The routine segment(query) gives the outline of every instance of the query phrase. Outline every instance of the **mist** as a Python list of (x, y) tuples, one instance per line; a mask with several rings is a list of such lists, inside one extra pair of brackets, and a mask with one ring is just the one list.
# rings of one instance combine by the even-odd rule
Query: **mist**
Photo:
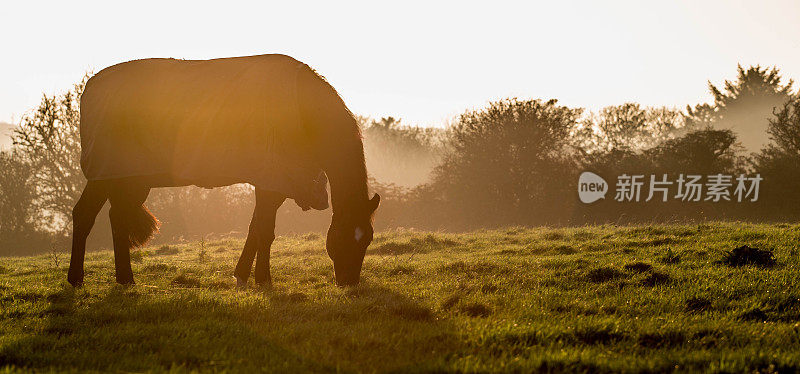
[[(590, 223), (687, 222), (726, 219), (757, 221), (790, 220), (798, 214), (787, 207), (800, 205), (800, 187), (791, 175), (798, 175), (797, 124), (798, 95), (790, 82), (783, 84), (778, 68), (738, 67), (737, 74), (722, 87), (708, 86), (715, 103), (685, 107), (648, 107), (631, 101), (593, 111), (563, 105), (556, 99), (504, 99), (461, 113), (446, 129), (405, 123), (400, 117), (358, 117), (371, 189), (384, 197), (375, 222), (376, 229), (407, 228), (454, 231), (506, 226), (579, 225)], [(71, 209), (85, 181), (80, 170), (77, 113), (82, 83), (57, 96), (44, 96), (41, 106), (14, 124), (17, 146), (5, 138), (0, 179), (0, 255), (39, 253), (69, 238)], [(254, 189), (244, 184), (221, 188), (179, 187), (153, 189), (145, 203), (163, 224), (153, 243), (162, 244), (205, 239), (245, 236), (254, 206)], [(662, 175), (675, 181), (683, 174), (747, 176), (760, 175), (764, 180), (759, 201), (746, 203), (733, 201), (685, 203), (679, 200), (629, 203), (620, 203), (611, 196), (591, 204), (581, 204), (576, 194), (576, 182), (583, 171), (591, 171), (613, 185), (621, 174)], [(330, 211), (303, 211), (288, 199), (278, 211), (276, 233), (324, 233), (330, 221)], [(112, 246), (106, 208), (100, 215), (87, 244), (90, 251)], [(6, 133), (13, 127), (3, 123)]]
[(12, 142), (11, 135), (14, 126), (12, 124), (4, 122), (0, 122), (0, 150), (4, 149), (8, 149), (12, 146)]

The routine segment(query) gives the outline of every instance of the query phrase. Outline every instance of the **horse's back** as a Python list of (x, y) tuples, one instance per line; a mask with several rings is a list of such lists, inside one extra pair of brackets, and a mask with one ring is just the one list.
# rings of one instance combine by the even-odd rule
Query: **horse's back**
[[(120, 127), (132, 124), (146, 126), (159, 122), (188, 120), (199, 117), (216, 117), (227, 120), (226, 116), (255, 116), (260, 109), (269, 109), (273, 112), (280, 108), (264, 108), (268, 104), (258, 100), (290, 101), (294, 90), (296, 70), (305, 64), (285, 55), (261, 55), (255, 56), (207, 60), (145, 59), (126, 62), (103, 69), (88, 81), (81, 99), (81, 130), (90, 133), (96, 127)], [(180, 122), (174, 123), (165, 125), (180, 126)]]
[(209, 60), (146, 59), (122, 63), (102, 70), (88, 81), (81, 99), (81, 135), (82, 151), (81, 164), (87, 179), (97, 180), (160, 175), (169, 175), (181, 184), (216, 185), (245, 182), (290, 194), (299, 187), (293, 185), (307, 183), (308, 175), (317, 175), (320, 169), (313, 164), (312, 147), (308, 142), (303, 122), (299, 119), (297, 97), (297, 74), (310, 67), (285, 55), (261, 55)]

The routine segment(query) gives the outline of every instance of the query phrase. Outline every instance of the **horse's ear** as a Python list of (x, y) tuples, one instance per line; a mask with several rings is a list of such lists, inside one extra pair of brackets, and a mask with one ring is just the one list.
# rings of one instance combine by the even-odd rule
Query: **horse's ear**
[(378, 207), (380, 202), (380, 195), (376, 193), (375, 193), (373, 197), (371, 198), (369, 202), (370, 202), (369, 207), (370, 213), (374, 213)]

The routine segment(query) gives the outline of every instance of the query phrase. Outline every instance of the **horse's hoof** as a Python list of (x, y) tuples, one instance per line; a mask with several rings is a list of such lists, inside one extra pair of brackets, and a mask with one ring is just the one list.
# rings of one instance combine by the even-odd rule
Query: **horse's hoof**
[(266, 289), (272, 289), (272, 282), (268, 280), (266, 281), (256, 281), (256, 285), (261, 288)]
[(236, 277), (237, 285), (236, 284), (237, 289), (238, 289), (242, 290), (247, 288), (247, 281), (246, 279), (242, 279), (238, 277)]
[(74, 288), (78, 288), (82, 287), (84, 282), (84, 278), (81, 274), (81, 276), (74, 275), (76, 276), (70, 275), (68, 275), (68, 281)]

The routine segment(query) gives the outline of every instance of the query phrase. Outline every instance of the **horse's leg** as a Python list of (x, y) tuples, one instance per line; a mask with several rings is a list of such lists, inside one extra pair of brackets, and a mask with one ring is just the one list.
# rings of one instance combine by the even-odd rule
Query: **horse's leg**
[(246, 286), (257, 250), (257, 227), (256, 227), (259, 216), (258, 211), (258, 205), (256, 204), (250, 224), (247, 238), (243, 249), (234, 272), (234, 274), (237, 280), (237, 286), (241, 288)]
[[(256, 190), (256, 204), (249, 228), (248, 234), (243, 251), (238, 262), (234, 273), (239, 287), (244, 287), (247, 283), (256, 254), (264, 251), (259, 249), (264, 247), (267, 240), (271, 245), (274, 235), (275, 213), (284, 200), (284, 197), (275, 193), (258, 190)], [(259, 261), (263, 262), (262, 258), (261, 254), (259, 254)], [(268, 249), (266, 259), (266, 264), (268, 264)], [(263, 279), (257, 277), (257, 281), (263, 281)]]
[(255, 270), (255, 283), (264, 286), (271, 286), (270, 263), (270, 256), (271, 246), (275, 238), (275, 228), (277, 211), (284, 201), (285, 197), (279, 194), (271, 192), (264, 192), (256, 191), (258, 203), (260, 192), (262, 205), (259, 211), (262, 216), (258, 225), (259, 235), (259, 239)]
[(72, 247), (68, 277), (68, 282), (74, 287), (78, 287), (82, 285), (84, 278), (84, 264), (86, 240), (95, 222), (95, 218), (108, 198), (108, 194), (102, 182), (94, 181), (89, 181), (85, 187), (78, 201), (73, 209), (73, 234)]
[(158, 228), (158, 222), (143, 204), (149, 193), (150, 187), (143, 185), (137, 185), (121, 182), (110, 187), (110, 194), (111, 208), (109, 214), (111, 220), (114, 249), (116, 277), (117, 282), (121, 284), (134, 284), (130, 258), (130, 249), (144, 244)]

